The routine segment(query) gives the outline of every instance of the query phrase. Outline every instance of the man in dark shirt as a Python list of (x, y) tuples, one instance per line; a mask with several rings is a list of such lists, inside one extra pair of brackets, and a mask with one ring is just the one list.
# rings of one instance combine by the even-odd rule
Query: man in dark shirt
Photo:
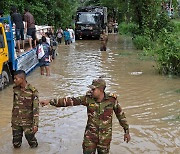
[(34, 43), (34, 46), (36, 46), (36, 36), (35, 21), (33, 15), (29, 12), (28, 8), (26, 8), (24, 9), (25, 13), (24, 15), (25, 27), (25, 31), (27, 32), (27, 36), (29, 41), (30, 48), (32, 49), (32, 39)]
[(17, 51), (20, 52), (20, 39), (22, 40), (23, 48), (24, 51), (24, 26), (21, 14), (17, 12), (17, 9), (14, 5), (11, 9), (12, 13), (11, 17), (12, 19), (12, 23), (15, 23), (15, 31), (16, 37), (17, 47)]

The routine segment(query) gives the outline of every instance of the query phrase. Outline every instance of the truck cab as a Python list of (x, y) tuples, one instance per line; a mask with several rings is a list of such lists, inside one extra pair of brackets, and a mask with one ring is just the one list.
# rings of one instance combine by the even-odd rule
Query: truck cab
[(13, 78), (13, 72), (17, 70), (23, 70), (27, 73), (28, 73), (36, 67), (39, 62), (37, 58), (36, 52), (36, 48), (30, 50), (25, 52), (20, 55), (17, 56), (16, 54), (15, 45), (14, 30), (12, 27), (10, 15), (6, 17), (1, 17), (0, 20), (0, 90), (1, 90), (12, 82)]
[(87, 37), (95, 38), (99, 39), (101, 32), (104, 29), (106, 29), (107, 21), (107, 9), (106, 7), (90, 6), (88, 7), (86, 7), (78, 8), (76, 15), (75, 24), (75, 32), (76, 38), (80, 38)]
[(99, 38), (100, 34), (100, 15), (99, 13), (91, 12), (78, 12), (77, 15), (76, 23), (76, 27), (75, 31), (77, 39), (78, 38), (88, 36), (92, 37), (96, 37)]

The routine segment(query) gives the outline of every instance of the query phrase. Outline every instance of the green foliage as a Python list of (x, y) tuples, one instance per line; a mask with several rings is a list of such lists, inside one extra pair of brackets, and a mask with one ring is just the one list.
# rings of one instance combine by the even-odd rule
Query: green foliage
[(151, 41), (149, 37), (145, 35), (137, 35), (137, 36), (133, 38), (133, 42), (136, 48), (142, 50), (144, 49), (142, 48), (149, 48), (151, 44)]
[(175, 28), (174, 27), (174, 31), (177, 33), (180, 33), (180, 21), (176, 20), (173, 20), (172, 23), (173, 23)]
[(72, 22), (72, 16), (75, 12), (79, 4), (78, 1), (74, 0), (31, 0), (15, 0), (17, 1), (11, 0), (1, 0), (0, 5), (1, 3), (1, 9), (3, 9), (5, 15), (11, 14), (10, 13), (10, 9), (12, 5), (18, 6), (17, 7), (19, 12), (23, 15), (25, 6), (26, 7), (29, 8), (30, 11), (33, 15), (35, 19), (37, 25), (51, 25), (56, 27), (56, 28), (60, 26), (64, 27), (69, 26)]
[(108, 19), (118, 20), (117, 21), (121, 23), (123, 18), (123, 21), (127, 21), (128, 18), (130, 18), (130, 13), (129, 6), (130, 0), (120, 0), (122, 1), (118, 0), (83, 0), (85, 1), (85, 5), (87, 6), (91, 5), (96, 6), (103, 6), (108, 8)]
[(120, 25), (119, 23), (118, 30), (120, 34), (125, 34), (132, 35), (136, 32), (138, 31), (138, 26), (134, 23), (128, 23), (122, 22)]
[(163, 29), (165, 26), (167, 29), (169, 22), (170, 24), (170, 20), (167, 14), (163, 12), (163, 13), (158, 14), (155, 18), (154, 20), (153, 29), (156, 31), (154, 32), (159, 32), (159, 30)]
[(157, 15), (151, 23), (152, 23), (152, 25), (148, 27), (149, 26), (144, 26), (143, 28), (143, 32), (142, 32), (143, 34), (149, 36), (152, 41), (156, 41), (157, 38), (158, 40), (159, 34), (161, 31), (161, 30), (165, 28), (168, 32), (173, 32), (175, 28), (175, 26), (172, 22), (171, 23), (169, 18), (165, 13), (161, 13)]
[(145, 49), (144, 51), (149, 55), (153, 55), (158, 67), (159, 72), (163, 74), (171, 74), (180, 75), (180, 51), (179, 53), (180, 45), (180, 36), (179, 38), (180, 32), (180, 24), (175, 22), (173, 22), (169, 19), (167, 15), (163, 13), (160, 14), (156, 15), (153, 21), (151, 21), (151, 25), (146, 24), (142, 26), (143, 32), (142, 30), (140, 34), (137, 30), (137, 32), (133, 39), (134, 46), (138, 49)]
[(132, 14), (133, 21), (135, 21), (139, 26), (139, 27), (142, 31), (147, 27), (151, 28), (152, 24), (153, 26), (153, 21), (155, 17), (159, 11), (158, 11), (161, 5), (159, 4), (161, 4), (161, 0), (145, 0), (147, 1), (141, 0), (132, 0), (134, 1), (130, 1), (130, 5), (131, 11), (135, 14)]
[(44, 4), (37, 2), (36, 5), (35, 5), (32, 7), (30, 7), (30, 11), (33, 15), (35, 19), (36, 23), (36, 24), (41, 25), (48, 25), (48, 20), (47, 13), (43, 13), (45, 12), (49, 12), (48, 11), (45, 4)]
[(172, 33), (167, 32), (166, 28), (165, 30), (164, 28), (163, 30), (159, 36), (159, 38), (154, 45), (154, 47), (149, 49), (150, 50), (150, 54), (151, 52), (155, 58), (157, 62), (158, 68), (160, 72), (160, 73), (165, 74), (171, 74), (180, 75), (180, 40), (179, 35), (176, 35)]

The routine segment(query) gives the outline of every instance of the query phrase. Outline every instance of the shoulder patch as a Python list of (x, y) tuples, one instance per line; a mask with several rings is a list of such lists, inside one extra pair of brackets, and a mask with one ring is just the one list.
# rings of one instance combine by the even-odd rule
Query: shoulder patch
[(117, 95), (113, 93), (110, 93), (109, 96), (114, 98), (117, 99)]
[(28, 86), (31, 91), (33, 92), (37, 91), (37, 89), (31, 85), (29, 83), (29, 86)]

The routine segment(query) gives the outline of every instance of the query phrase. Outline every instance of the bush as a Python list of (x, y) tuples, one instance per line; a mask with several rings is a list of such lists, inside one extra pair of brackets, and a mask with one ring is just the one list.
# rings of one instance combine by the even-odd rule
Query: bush
[(144, 49), (142, 48), (149, 48), (147, 47), (151, 46), (152, 42), (151, 44), (151, 41), (149, 37), (144, 35), (145, 36), (139, 35), (137, 35), (137, 36), (133, 38), (133, 42), (136, 48), (142, 50)]
[(175, 28), (174, 31), (175, 32), (180, 33), (180, 21), (174, 20), (171, 22), (173, 23)]
[(118, 30), (120, 34), (124, 34), (133, 35), (137, 30), (138, 32), (138, 26), (136, 24), (132, 23), (127, 23), (123, 22), (119, 25)]
[(154, 24), (153, 28), (157, 34), (159, 31), (160, 30), (164, 28), (171, 27), (173, 26), (168, 24), (171, 22), (170, 21), (170, 20), (167, 14), (166, 13), (162, 13), (157, 15), (155, 21), (154, 19)]
[(180, 22), (176, 21), (168, 21), (170, 20), (166, 18), (166, 16), (161, 15), (163, 16), (159, 16), (152, 29), (146, 28), (143, 33), (145, 35), (136, 35), (133, 40), (133, 42), (136, 48), (141, 50), (145, 49), (146, 54), (153, 56), (157, 64), (159, 72), (163, 74), (167, 74), (180, 75), (180, 36), (179, 38), (180, 32)]
[(167, 32), (165, 29), (163, 33), (162, 31), (161, 34), (159, 36), (159, 41), (158, 39), (156, 43), (153, 48), (152, 50), (152, 47), (150, 52), (153, 53), (154, 56), (156, 60), (158, 67), (160, 73), (165, 74), (169, 74), (180, 75), (180, 51), (179, 53), (180, 47), (180, 40), (179, 36), (171, 33), (167, 33)]
[(157, 41), (155, 40), (159, 39), (159, 34), (161, 33), (162, 29), (166, 29), (169, 32), (173, 32), (175, 29), (175, 24), (172, 22), (171, 21), (168, 16), (164, 13), (160, 13), (162, 14), (158, 14), (154, 20), (152, 21), (152, 25), (150, 26), (151, 25), (147, 25), (145, 24), (142, 29), (144, 35), (148, 36), (153, 41)]

